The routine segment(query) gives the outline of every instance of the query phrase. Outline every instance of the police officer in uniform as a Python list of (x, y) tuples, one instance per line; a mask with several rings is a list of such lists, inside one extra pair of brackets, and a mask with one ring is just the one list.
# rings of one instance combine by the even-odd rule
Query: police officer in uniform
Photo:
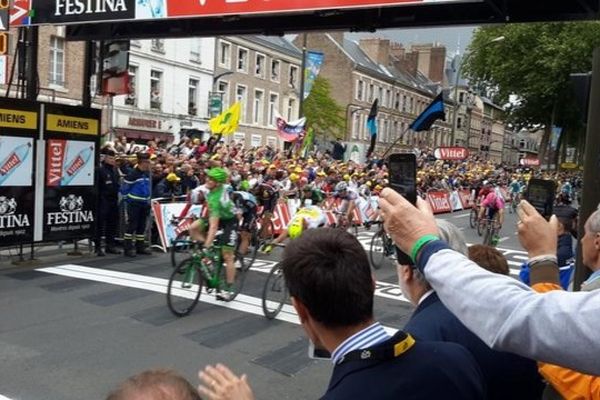
[[(115, 237), (116, 237), (119, 218), (118, 198), (119, 190), (119, 177), (115, 167), (116, 163), (115, 158), (115, 152), (110, 149), (106, 148), (101, 151), (103, 158), (97, 171), (98, 179), (98, 192), (99, 196), (97, 217), (96, 224), (97, 228), (96, 245), (96, 252), (97, 256), (103, 256), (107, 253), (112, 254), (122, 254), (116, 247)], [(105, 252), (102, 250), (101, 239), (104, 235), (106, 245)]]
[[(125, 255), (129, 257), (134, 257), (138, 254), (150, 255), (151, 251), (145, 247), (145, 232), (147, 223), (147, 219), (150, 211), (151, 187), (150, 182), (150, 156), (146, 153), (137, 153), (137, 164), (129, 172), (123, 181), (121, 188), (121, 193), (127, 206), (128, 225), (124, 235), (124, 243)], [(135, 242), (135, 251), (134, 248), (134, 240)]]

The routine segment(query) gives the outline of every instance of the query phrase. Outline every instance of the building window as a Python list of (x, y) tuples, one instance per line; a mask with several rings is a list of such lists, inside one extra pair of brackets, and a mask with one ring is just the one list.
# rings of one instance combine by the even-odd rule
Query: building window
[(241, 118), (240, 118), (242, 122), (246, 122), (246, 115), (247, 93), (247, 89), (245, 86), (241, 85), (237, 85), (236, 92), (236, 101), (239, 101), (241, 104)]
[(258, 147), (262, 145), (262, 137), (259, 135), (252, 135), (251, 138), (251, 147)]
[(271, 80), (275, 82), (280, 82), (280, 70), (281, 64), (279, 60), (274, 60), (274, 58), (271, 62)]
[(373, 84), (369, 84), (368, 97), (368, 102), (371, 103), (373, 102), (374, 98), (374, 86)]
[(409, 99), (409, 111), (410, 113), (414, 113), (414, 100), (411, 96)]
[(381, 106), (385, 106), (385, 104), (384, 91), (382, 87), (378, 87), (378, 98)]
[(237, 143), (241, 143), (245, 145), (245, 138), (246, 134), (245, 133), (236, 132), (233, 136), (233, 140)]
[(255, 90), (254, 97), (253, 121), (254, 124), (261, 125), (263, 121), (264, 107), (264, 92), (261, 90)]
[(298, 88), (298, 78), (299, 70), (298, 66), (290, 65), (289, 78), (289, 82), (288, 80), (289, 86), (290, 86), (294, 88)]
[(151, 70), (150, 85), (150, 108), (153, 109), (160, 110), (162, 101), (162, 89), (161, 85), (162, 77), (162, 72), (155, 70)]
[(262, 79), (265, 79), (266, 61), (266, 56), (261, 54), (257, 53), (255, 63), (256, 61), (255, 70), (255, 76), (256, 76)]
[(464, 92), (460, 92), (459, 94), (459, 98), (458, 102), (462, 104), (463, 102), (464, 104)]
[(364, 83), (362, 80), (358, 80), (357, 82), (356, 91), (356, 99), (360, 101), (364, 100), (363, 99), (364, 93)]
[(201, 39), (191, 39), (190, 57), (190, 61), (196, 63), (200, 64), (201, 62)]
[(125, 105), (137, 106), (137, 78), (138, 66), (129, 65), (129, 93), (125, 100)]
[(358, 113), (354, 115), (353, 120), (352, 138), (354, 139), (358, 139), (359, 138), (360, 130), (360, 123), (361, 117)]
[(275, 114), (278, 108), (279, 97), (278, 94), (275, 94), (271, 93), (269, 99), (268, 120), (268, 125), (270, 126), (274, 126), (275, 124)]
[(228, 82), (224, 81), (219, 81), (217, 87), (217, 91), (221, 93), (222, 93), (222, 109), (227, 109), (229, 106), (229, 86)]
[(394, 109), (398, 110), (399, 112), (400, 108), (400, 93), (396, 92), (398, 93), (395, 93)]
[(462, 119), (463, 118), (459, 117), (457, 119), (457, 129), (461, 129), (462, 127)]
[(163, 53), (165, 52), (165, 48), (164, 39), (152, 39), (151, 42), (151, 50), (155, 52)]
[(386, 92), (386, 107), (391, 108), (391, 104), (393, 99), (392, 98), (392, 94), (390, 89), (387, 89)]
[(49, 83), (60, 86), (65, 86), (64, 66), (65, 46), (65, 41), (63, 38), (55, 36), (51, 36), (50, 41), (50, 60)]
[(268, 136), (266, 140), (266, 144), (273, 149), (275, 149), (277, 146), (277, 138), (272, 136)]
[(237, 67), (237, 71), (242, 72), (247, 72), (248, 70), (248, 50), (242, 48), (238, 48), (238, 56)]
[(288, 122), (292, 120), (294, 118), (295, 104), (295, 99), (290, 98), (289, 100), (288, 98), (287, 116), (287, 120)]
[(402, 98), (402, 110), (403, 112), (407, 112), (408, 110), (408, 99), (406, 95), (403, 95)]
[(197, 115), (198, 111), (197, 103), (199, 83), (198, 79), (189, 79), (188, 94), (188, 114), (193, 116)]
[(230, 68), (231, 51), (231, 47), (230, 43), (222, 42), (223, 41), (219, 42), (219, 65), (226, 68)]

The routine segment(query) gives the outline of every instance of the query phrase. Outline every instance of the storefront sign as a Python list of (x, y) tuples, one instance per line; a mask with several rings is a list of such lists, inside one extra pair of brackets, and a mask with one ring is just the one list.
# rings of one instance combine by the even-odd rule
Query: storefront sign
[(116, 127), (121, 128), (132, 129), (140, 131), (157, 132), (165, 132), (170, 128), (167, 120), (145, 115), (132, 115), (128, 113), (121, 112), (117, 114), (116, 123)]
[(441, 160), (451, 160), (456, 161), (465, 160), (469, 155), (468, 149), (461, 147), (442, 147), (434, 149), (434, 155), (436, 159)]
[(162, 130), (162, 121), (158, 120), (146, 119), (133, 117), (129, 117), (127, 125), (131, 127), (140, 128)]
[(560, 167), (564, 169), (575, 169), (579, 166), (575, 163), (561, 163)]
[[(29, 3), (17, 0), (18, 5), (24, 9), (26, 5), (36, 12), (29, 17), (30, 21), (10, 15), (15, 24), (24, 24), (28, 22), (35, 24), (83, 24), (91, 22), (162, 19), (233, 15), (301, 12), (332, 9), (357, 8), (367, 8), (406, 5), (429, 5), (440, 0), (299, 0), (277, 1), (251, 0), (100, 0), (29, 0)], [(457, 3), (478, 2), (482, 0), (444, 0), (445, 3)]]

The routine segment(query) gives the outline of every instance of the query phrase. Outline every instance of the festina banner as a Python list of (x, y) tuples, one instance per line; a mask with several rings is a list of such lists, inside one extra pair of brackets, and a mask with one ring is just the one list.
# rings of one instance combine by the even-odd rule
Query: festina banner
[(9, 245), (31, 243), (33, 238), (34, 218), (34, 192), (31, 187), (19, 186), (9, 188), (3, 187), (1, 191), (0, 200), (0, 243), (4, 246)]
[(46, 187), (44, 198), (44, 241), (50, 241), (74, 239), (93, 237), (94, 233), (95, 210), (96, 204), (94, 192), (85, 187)]
[(108, 21), (142, 20), (199, 17), (232, 15), (282, 13), (302, 12), (333, 9), (366, 8), (407, 5), (430, 5), (434, 3), (457, 3), (478, 2), (483, 0), (295, 0), (279, 1), (257, 0), (15, 0), (11, 16), (11, 25), (42, 24), (80, 24), (92, 22)]

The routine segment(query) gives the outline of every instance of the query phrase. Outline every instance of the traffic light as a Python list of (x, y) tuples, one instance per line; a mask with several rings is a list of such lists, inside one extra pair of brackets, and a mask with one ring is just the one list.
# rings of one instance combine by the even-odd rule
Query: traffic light
[(106, 95), (112, 95), (129, 94), (129, 52), (130, 42), (125, 40), (110, 41), (102, 42), (100, 50), (102, 85), (102, 92)]

